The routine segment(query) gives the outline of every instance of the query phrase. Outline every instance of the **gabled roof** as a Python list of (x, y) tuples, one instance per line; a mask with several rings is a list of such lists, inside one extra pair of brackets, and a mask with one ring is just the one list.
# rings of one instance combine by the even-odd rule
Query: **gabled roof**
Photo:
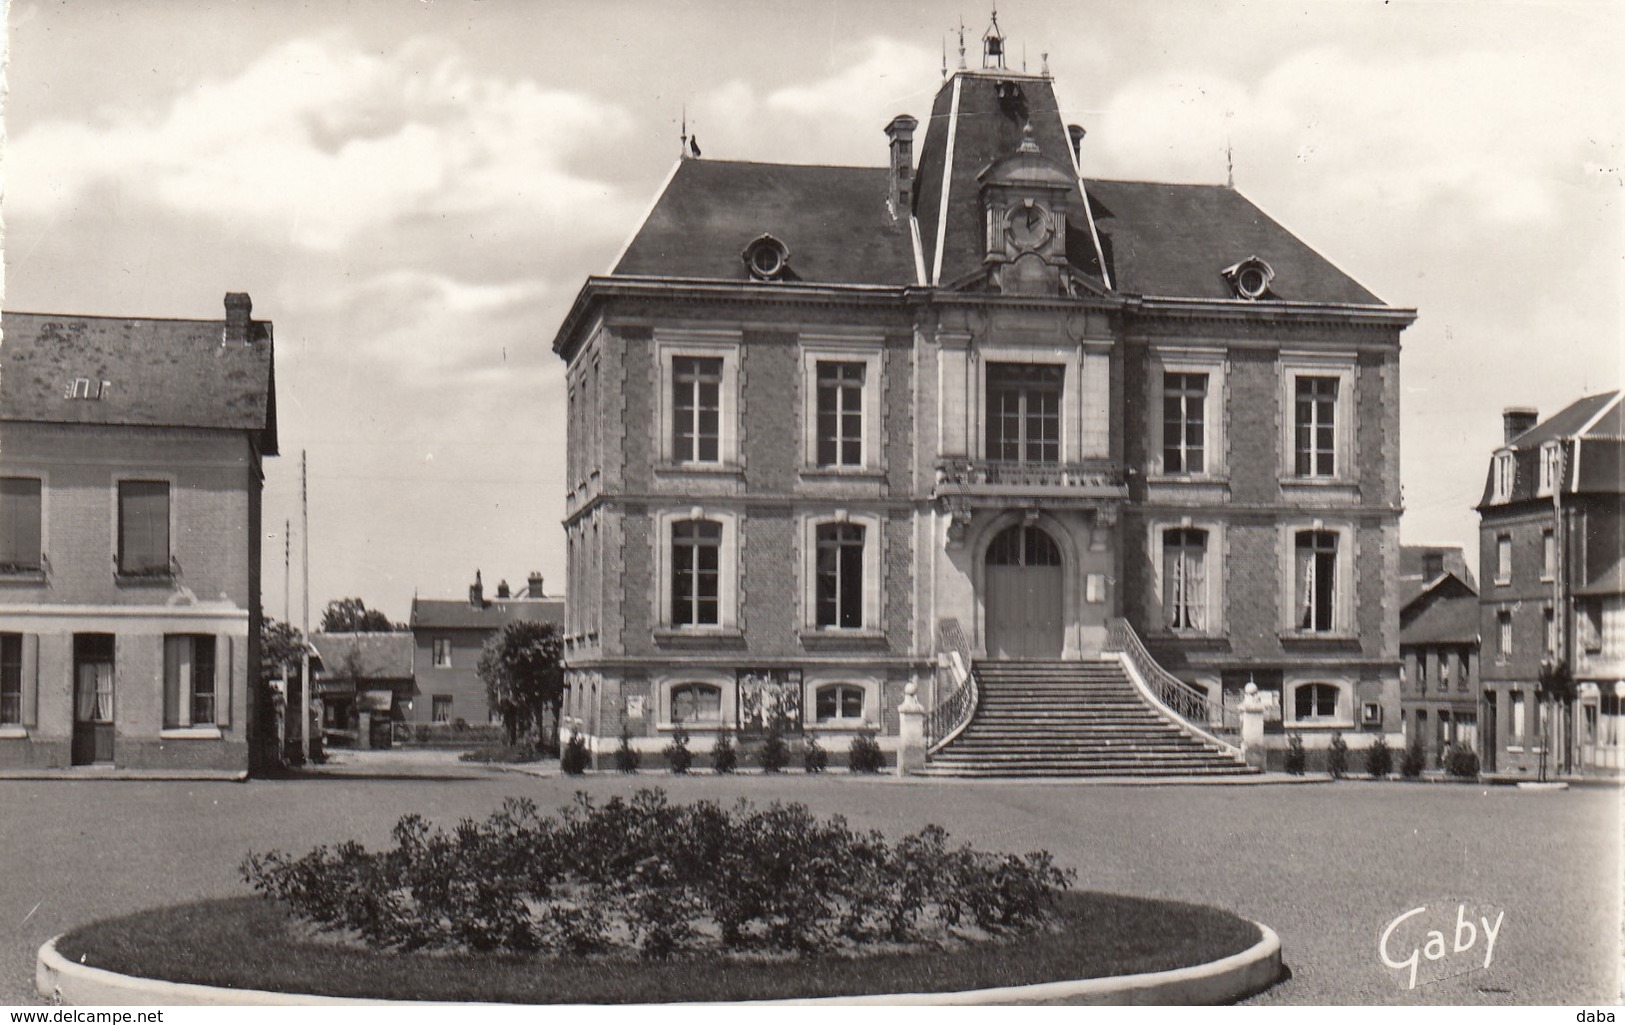
[(1479, 602), (1474, 595), (1458, 595), (1439, 598), (1426, 605), (1400, 628), (1400, 642), (1402, 646), (1449, 643), (1476, 644), (1479, 637)]
[[(265, 321), (250, 321), (247, 341), (226, 341), (224, 321), (172, 320), (7, 312), (0, 316), (0, 421), (227, 429), (258, 433), (263, 455), (277, 453), (272, 325)], [(94, 398), (76, 397), (75, 381), (85, 380)]]
[(320, 657), (324, 673), (328, 676), (349, 672), (352, 656), (358, 673), (367, 679), (411, 679), (414, 675), (414, 638), (410, 632), (364, 632), (360, 633), (313, 633), (309, 639)]
[(536, 599), (523, 598), (493, 599), (476, 606), (465, 600), (414, 599), (410, 622), (413, 630), (472, 630), (497, 631), (512, 622), (523, 620), (564, 625), (565, 599), (561, 597)]
[[(1461, 546), (1401, 545), (1399, 553), (1398, 581), (1400, 590), (1400, 609), (1404, 609), (1417, 598), (1447, 577), (1453, 576), (1470, 591), (1476, 594), (1476, 583)], [(1430, 577), (1425, 574), (1427, 555), (1438, 554), (1443, 565), (1443, 572)]]

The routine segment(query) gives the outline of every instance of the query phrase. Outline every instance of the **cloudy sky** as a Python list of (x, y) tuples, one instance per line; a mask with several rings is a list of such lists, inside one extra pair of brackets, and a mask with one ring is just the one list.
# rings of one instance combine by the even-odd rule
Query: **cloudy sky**
[[(413, 595), (456, 597), (479, 567), (489, 587), (539, 569), (562, 590), (562, 375), (549, 341), (585, 275), (606, 269), (674, 160), (683, 106), (708, 158), (883, 165), (889, 117), (926, 114), (940, 79), (942, 46), (964, 11), (974, 51), (987, 11), (955, 2), (646, 3), (405, 0), (257, 4), (180, 0), (14, 3), (10, 6), (3, 197), (6, 309), (90, 314), (220, 318), (225, 291), (250, 291), (256, 316), (275, 321), (282, 457), (267, 462), (266, 608), (282, 616), (281, 522), (298, 514), (299, 451), (310, 453), (312, 606), (352, 593), (404, 620)], [(1403, 341), (1405, 540), (1476, 546), (1474, 504), (1505, 405), (1532, 404), (1544, 412), (1621, 382), (1624, 116), (1617, 61), (1625, 3), (1342, 0), (1004, 2), (999, 15), (1014, 58), (1036, 71), (1045, 51), (1068, 117), (1089, 127), (1084, 159), (1090, 175), (1189, 182), (1222, 182), (1230, 144), (1238, 189), (1389, 302), (1421, 310)]]

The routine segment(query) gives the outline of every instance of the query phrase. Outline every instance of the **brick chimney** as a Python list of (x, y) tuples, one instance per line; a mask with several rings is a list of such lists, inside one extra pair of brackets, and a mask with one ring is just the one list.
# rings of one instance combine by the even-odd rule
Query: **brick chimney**
[(500, 581), (497, 587), (496, 594), (496, 599), (509, 599), (511, 595), (510, 587), (505, 579)]
[(1437, 551), (1428, 551), (1423, 554), (1423, 577), (1426, 582), (1436, 579), (1444, 573), (1444, 553)]
[(541, 598), (545, 596), (543, 588), (544, 580), (543, 576), (538, 572), (532, 571), (528, 576), (526, 596), (530, 598)]
[(1078, 167), (1082, 168), (1081, 147), (1087, 131), (1083, 126), (1076, 124), (1068, 124), (1067, 129), (1068, 135)]
[(912, 142), (914, 132), (918, 126), (918, 121), (906, 113), (893, 118), (885, 128), (890, 144), (890, 191), (888, 197), (888, 205), (895, 220), (908, 216), (911, 210), (913, 194), (913, 165)]
[(483, 591), (483, 585), (480, 572), (481, 571), (477, 570), (475, 580), (469, 589), (469, 600), (471, 607), (478, 609), (484, 607)]
[(1537, 424), (1539, 416), (1537, 409), (1530, 407), (1509, 407), (1503, 410), (1504, 436), (1504, 445), (1511, 445), (1516, 438), (1527, 432)]
[(246, 293), (226, 293), (224, 299), (226, 322), (224, 337), (225, 343), (246, 344), (249, 340), (250, 316), (252, 305), (250, 296)]

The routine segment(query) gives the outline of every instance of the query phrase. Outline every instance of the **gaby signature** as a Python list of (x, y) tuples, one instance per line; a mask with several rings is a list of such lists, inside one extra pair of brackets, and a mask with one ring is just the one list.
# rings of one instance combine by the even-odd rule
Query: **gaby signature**
[[(1470, 908), (1467, 903), (1456, 903), (1453, 909), (1445, 905), (1435, 912), (1427, 904), (1407, 910), (1389, 922), (1379, 936), (1379, 957), (1387, 968), (1408, 972), (1408, 988), (1413, 989), (1418, 985), (1419, 970), (1427, 972), (1423, 982), (1434, 982), (1463, 973), (1489, 967), (1493, 961), (1495, 944), (1504, 922), (1505, 911), (1487, 906)], [(1454, 910), (1453, 928), (1449, 917)], [(1478, 949), (1482, 938), (1482, 954)], [(1452, 932), (1447, 940), (1446, 931)]]

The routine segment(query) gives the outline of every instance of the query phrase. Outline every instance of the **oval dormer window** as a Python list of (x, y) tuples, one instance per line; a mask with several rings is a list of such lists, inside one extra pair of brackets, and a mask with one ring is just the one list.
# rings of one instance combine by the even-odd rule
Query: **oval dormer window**
[(1235, 292), (1240, 298), (1248, 300), (1258, 300), (1268, 296), (1271, 282), (1274, 276), (1274, 270), (1264, 261), (1254, 255), (1226, 269), (1222, 272), (1231, 284)]
[(748, 245), (742, 255), (752, 277), (757, 280), (777, 280), (783, 277), (787, 267), (789, 256), (787, 247), (778, 239), (765, 233)]

